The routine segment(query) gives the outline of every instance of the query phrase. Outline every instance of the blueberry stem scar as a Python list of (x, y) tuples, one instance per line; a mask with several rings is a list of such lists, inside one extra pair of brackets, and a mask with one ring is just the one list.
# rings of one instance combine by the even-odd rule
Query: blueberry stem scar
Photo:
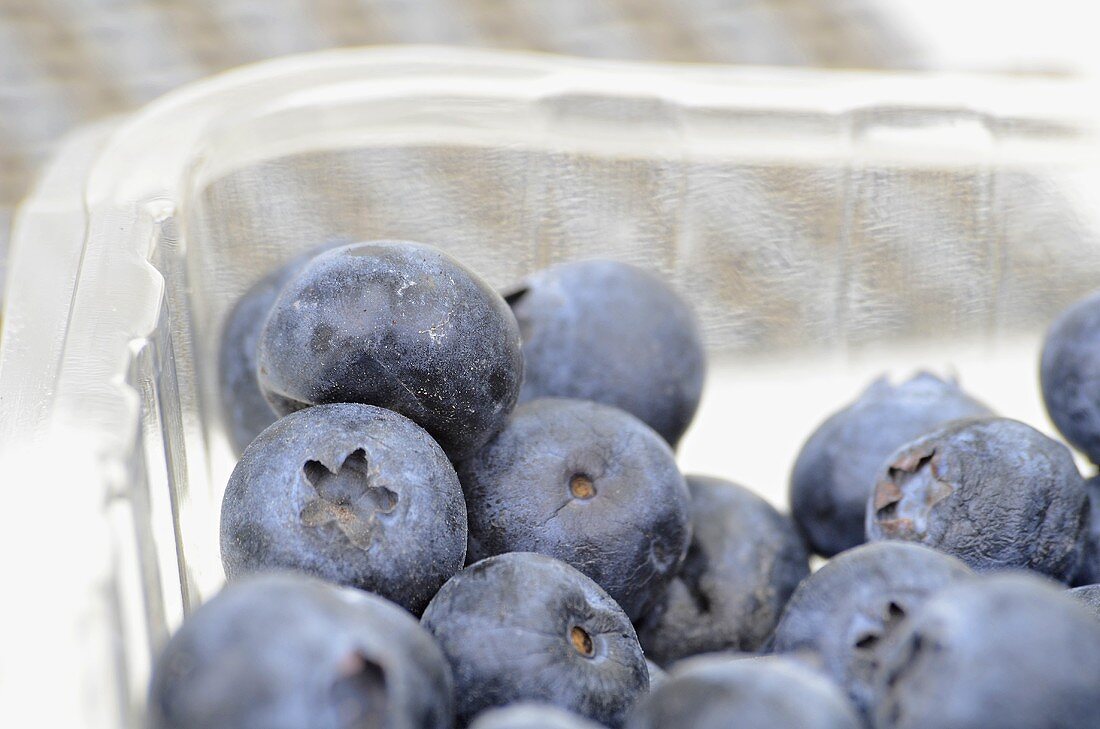
[(576, 651), (587, 658), (591, 658), (595, 655), (594, 645), (590, 635), (582, 628), (578, 626), (573, 626), (570, 632), (570, 638), (573, 646)]
[(593, 482), (586, 474), (576, 474), (571, 477), (569, 484), (571, 494), (578, 499), (587, 500), (593, 498), (596, 494), (596, 490)]

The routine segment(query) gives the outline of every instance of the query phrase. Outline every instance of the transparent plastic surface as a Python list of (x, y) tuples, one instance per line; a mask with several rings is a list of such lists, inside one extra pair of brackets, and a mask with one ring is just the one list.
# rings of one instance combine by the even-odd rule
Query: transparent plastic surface
[[(960, 375), (966, 387), (1004, 413), (1046, 428), (1034, 379), (1039, 337), (1052, 315), (1100, 281), (1100, 166), (1095, 85), (1080, 81), (641, 65), (428, 47), (335, 52), (274, 61), (213, 78), (171, 94), (138, 114), (84, 130), (65, 145), (20, 213), (14, 233), (0, 360), (0, 456), (9, 479), (7, 509), (21, 518), (0, 537), (0, 560), (35, 599), (7, 607), (0, 661), (0, 711), (48, 725), (112, 727), (136, 721), (152, 655), (190, 608), (222, 583), (217, 536), (219, 495), (234, 461), (223, 421), (216, 367), (222, 323), (241, 292), (284, 260), (329, 240), (411, 238), (443, 246), (500, 287), (554, 261), (610, 256), (659, 270), (697, 306), (713, 357), (702, 409), (680, 452), (683, 468), (737, 479), (781, 504), (792, 458), (813, 426), (883, 370), (904, 376), (921, 367)], [(58, 628), (44, 638), (34, 626), (45, 614)]]

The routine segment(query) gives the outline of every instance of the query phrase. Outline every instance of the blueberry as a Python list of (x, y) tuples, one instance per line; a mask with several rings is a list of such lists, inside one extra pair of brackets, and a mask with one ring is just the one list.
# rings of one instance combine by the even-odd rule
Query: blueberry
[(765, 654), (733, 650), (723, 650), (695, 654), (678, 660), (667, 665), (667, 672), (674, 675), (690, 670), (695, 666), (712, 664), (717, 662), (735, 660), (742, 660), (760, 657)]
[(1092, 584), (1069, 590), (1067, 594), (1088, 608), (1093, 613), (1096, 618), (1100, 619), (1100, 584)]
[(690, 535), (688, 492), (669, 446), (645, 424), (623, 411), (594, 402), (552, 398), (529, 402), (518, 407), (501, 432), (472, 458), (458, 464), (459, 477), (466, 495), (470, 534), (468, 562), (505, 552), (528, 551), (549, 555), (571, 564), (603, 587), (633, 619), (638, 616), (660, 595), (682, 562)]
[(667, 674), (663, 669), (651, 660), (647, 658), (646, 661), (648, 671), (650, 690), (652, 690), (662, 683), (667, 679)]
[(1086, 519), (1086, 525), (1081, 534), (1081, 555), (1074, 576), (1073, 585), (1087, 585), (1100, 583), (1100, 476), (1094, 476), (1085, 482), (1090, 507)]
[(336, 245), (331, 244), (296, 257), (260, 280), (240, 298), (228, 316), (224, 327), (219, 350), (219, 381), (223, 414), (232, 446), (238, 456), (255, 437), (276, 420), (276, 415), (261, 391), (257, 378), (257, 350), (262, 329), (273, 304), (284, 286), (318, 253)]
[(1100, 463), (1100, 293), (1095, 293), (1073, 305), (1059, 316), (1047, 332), (1041, 356), (1040, 367), (1041, 390), (1046, 408), (1052, 420), (1065, 439), (1096, 463)]
[(468, 567), (445, 584), (426, 609), (421, 622), (436, 637), (451, 664), (455, 677), (458, 717), (462, 725), (484, 709), (522, 701), (548, 702), (614, 728), (620, 726), (627, 710), (649, 687), (645, 659), (630, 621), (616, 603), (594, 582), (563, 562), (535, 553), (509, 553), (486, 559)]
[(470, 729), (601, 729), (600, 725), (552, 705), (525, 702), (511, 705), (507, 707), (490, 709), (479, 715), (470, 725)]
[(436, 248), (409, 242), (379, 241), (341, 247), (318, 256), (283, 288), (262, 331), (259, 350), (259, 378), (262, 391), (277, 412), (285, 414), (313, 404), (357, 401), (397, 411), (427, 429), (453, 460), (469, 455), (485, 443), (500, 426), (516, 402), (524, 369), (518, 327), (505, 301), (472, 272)]
[(828, 418), (806, 441), (795, 463), (790, 480), (790, 500), (793, 516), (813, 550), (825, 556), (830, 556), (863, 543), (865, 539), (865, 514), (867, 498), (873, 487), (879, 467), (889, 455), (906, 443), (951, 420), (993, 414), (987, 407), (965, 394), (954, 382), (944, 381), (929, 373), (920, 373), (902, 384), (892, 385), (884, 376), (877, 379), (852, 403)]
[(627, 729), (725, 729), (732, 727), (767, 727), (771, 729), (860, 729), (859, 719), (842, 692), (821, 674), (783, 657), (760, 657), (743, 660), (707, 660), (691, 659), (682, 670), (673, 672), (667, 681), (641, 701), (632, 713), (626, 725)]
[(952, 585), (929, 599), (899, 627), (897, 638), (884, 653), (882, 668), (875, 682), (874, 725), (877, 729), (948, 727), (953, 729), (1057, 727), (1061, 729), (1094, 729), (1100, 719), (1100, 623), (1046, 580), (1023, 573), (1006, 573)]
[(441, 729), (452, 726), (453, 686), (449, 668), (436, 642), (405, 611), (378, 597), (293, 574), (267, 574), (232, 584), (191, 616), (169, 642), (155, 664), (148, 702), (148, 725), (153, 729), (333, 729), (359, 727), (395, 727)]
[(958, 580), (971, 577), (972, 573), (961, 561), (918, 545), (894, 542), (863, 545), (841, 553), (804, 581), (791, 598), (775, 631), (773, 650), (778, 653), (813, 653), (820, 656), (822, 669), (849, 693), (857, 708), (865, 712), (870, 704), (872, 685), (882, 648), (899, 623), (934, 592)]
[(683, 566), (660, 601), (636, 625), (641, 644), (648, 655), (665, 664), (696, 653), (726, 650), (757, 651), (770, 635), (789, 596), (809, 571), (807, 551), (791, 520), (751, 492), (735, 484), (715, 478), (688, 476), (686, 480), (691, 496), (692, 537)]
[(401, 415), (370, 405), (338, 404), (312, 407), (284, 417), (268, 428), (245, 450), (228, 483), (222, 503), (221, 542), (223, 563), (229, 579), (258, 570), (277, 568), (301, 570), (337, 583), (375, 592), (418, 614), (439, 587), (463, 566), (467, 536), (465, 508), (458, 479), (444, 453), (423, 429)]
[(522, 334), (526, 373), (520, 401), (546, 397), (564, 397), (598, 401), (624, 410), (643, 420), (675, 447), (694, 417), (701, 395), (705, 371), (705, 355), (698, 323), (689, 305), (657, 275), (624, 263), (602, 259), (560, 264), (533, 274), (506, 297), (517, 317)]
[(956, 556), (978, 571), (1017, 567), (1030, 569), (1065, 581), (1076, 568), (1080, 552), (1080, 539), (1088, 511), (1086, 489), (1068, 448), (1022, 423), (1002, 417), (953, 422), (904, 446), (886, 461), (867, 507), (867, 534), (871, 540), (894, 539), (918, 542)]

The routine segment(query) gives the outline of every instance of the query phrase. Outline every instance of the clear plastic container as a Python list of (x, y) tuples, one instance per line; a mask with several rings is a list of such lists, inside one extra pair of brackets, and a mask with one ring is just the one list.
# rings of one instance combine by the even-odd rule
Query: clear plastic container
[(215, 366), (222, 323), (237, 296), (281, 261), (327, 240), (396, 237), (438, 243), (502, 287), (537, 267), (567, 259), (608, 255), (658, 269), (695, 303), (714, 355), (702, 412), (680, 450), (684, 469), (732, 477), (782, 503), (791, 460), (811, 428), (880, 371), (956, 370), (968, 388), (1005, 413), (1047, 428), (1037, 397), (1035, 362), (1041, 330), (1058, 310), (1100, 282), (1100, 152), (1096, 84), (1066, 79), (904, 75), (630, 64), (519, 54), (414, 47), (333, 52), (278, 60), (218, 76), (175, 92), (136, 114), (83, 130), (65, 142), (16, 220), (0, 356), (0, 442), (8, 526), (0, 531), (0, 566), (10, 590), (0, 622), (0, 713), (43, 726), (115, 727), (137, 721), (152, 654), (187, 611), (222, 581), (217, 538), (219, 496), (234, 461), (222, 420)]

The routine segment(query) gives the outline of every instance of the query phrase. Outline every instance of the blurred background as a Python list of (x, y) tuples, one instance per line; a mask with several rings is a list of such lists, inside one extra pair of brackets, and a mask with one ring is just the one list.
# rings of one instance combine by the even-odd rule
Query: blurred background
[(1100, 68), (1100, 49), (1094, 41), (1095, 4), (1082, 0), (665, 0), (0, 0), (0, 262), (4, 258), (13, 210), (61, 136), (81, 123), (134, 109), (177, 86), (227, 68), (280, 55), (341, 46), (418, 43), (523, 49), (600, 58), (841, 68), (947, 70), (1026, 74), (1090, 74)]

